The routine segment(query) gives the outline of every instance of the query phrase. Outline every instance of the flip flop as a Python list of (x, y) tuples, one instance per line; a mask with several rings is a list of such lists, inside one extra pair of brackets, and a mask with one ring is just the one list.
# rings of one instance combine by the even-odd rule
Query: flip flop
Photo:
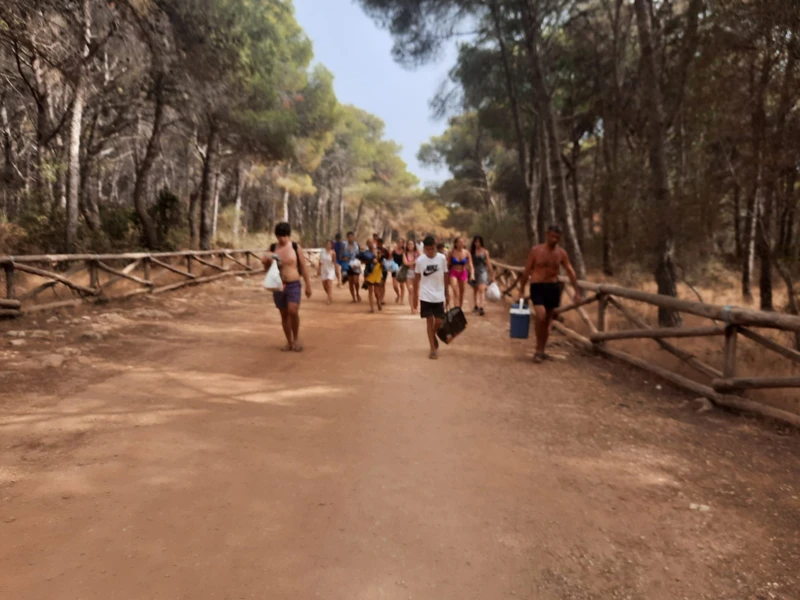
[(291, 352), (294, 348), (295, 347), (291, 344), (287, 344), (287, 345), (281, 348), (281, 352)]
[(533, 357), (533, 363), (537, 364), (541, 364), (545, 359), (545, 355), (542, 353), (535, 353)]
[(429, 355), (429, 359), (436, 360), (438, 359), (438, 355), (437, 351), (431, 351)]
[(304, 348), (303, 344), (298, 342), (295, 342), (293, 349), (294, 351), (299, 353), (302, 352), (303, 352)]

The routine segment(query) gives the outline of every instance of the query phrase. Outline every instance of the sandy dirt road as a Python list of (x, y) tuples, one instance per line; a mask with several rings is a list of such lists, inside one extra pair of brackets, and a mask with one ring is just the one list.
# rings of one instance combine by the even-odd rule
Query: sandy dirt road
[[(797, 434), (762, 422), (718, 412), (697, 414), (690, 399), (657, 387), (646, 377), (561, 345), (562, 360), (534, 367), (527, 361), (527, 345), (509, 340), (500, 308), (483, 320), (472, 319), (468, 331), (436, 361), (427, 360), (422, 322), (394, 304), (376, 316), (346, 302), (342, 291), (331, 308), (318, 297), (303, 306), (304, 355), (282, 353), (277, 313), (254, 280), (210, 286), (155, 300), (98, 309), (48, 323), (15, 322), (14, 329), (42, 327), (52, 333), (2, 351), (0, 386), (0, 595), (1, 599), (393, 599), (787, 599), (800, 597), (800, 441)], [(61, 368), (40, 368), (41, 353), (62, 351), (67, 360)], [(85, 340), (88, 323), (106, 323), (101, 336)]]

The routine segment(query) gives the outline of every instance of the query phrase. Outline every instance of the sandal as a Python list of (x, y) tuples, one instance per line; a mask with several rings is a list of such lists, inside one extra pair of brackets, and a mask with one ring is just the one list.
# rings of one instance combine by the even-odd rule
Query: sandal
[(479, 311), (479, 316), (485, 316), (485, 313), (484, 308), (480, 308)]
[(535, 353), (533, 357), (533, 363), (537, 364), (541, 364), (545, 359), (546, 354), (542, 353)]
[(290, 352), (294, 349), (294, 345), (292, 344), (287, 343), (287, 345), (281, 348), (281, 352)]
[(305, 347), (301, 344), (303, 343), (295, 342), (293, 350), (298, 353), (303, 352), (304, 348)]
[(438, 359), (438, 355), (437, 351), (433, 350), (435, 351), (431, 351), (429, 355), (429, 359), (436, 360)]

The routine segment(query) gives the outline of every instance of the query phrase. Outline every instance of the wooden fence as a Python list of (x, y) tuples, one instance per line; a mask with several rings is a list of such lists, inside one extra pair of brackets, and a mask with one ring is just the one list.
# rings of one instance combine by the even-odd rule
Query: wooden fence
[[(720, 405), (761, 414), (800, 426), (800, 416), (744, 398), (740, 394), (746, 390), (786, 388), (800, 388), (800, 377), (744, 376), (737, 373), (737, 340), (742, 336), (795, 364), (800, 363), (800, 353), (753, 329), (757, 328), (800, 333), (800, 317), (733, 306), (713, 305), (630, 289), (619, 286), (581, 281), (583, 300), (559, 308), (556, 312), (558, 317), (575, 310), (585, 327), (586, 335), (567, 326), (560, 318), (552, 324), (555, 329), (576, 343), (599, 354), (617, 359), (658, 376), (684, 390), (706, 398)], [(649, 339), (699, 374), (704, 383), (651, 363), (641, 358), (612, 347), (614, 340)], [(696, 327), (652, 328), (642, 317), (623, 303), (623, 299), (709, 319), (710, 324)], [(694, 338), (699, 337), (721, 337), (720, 368), (707, 363), (668, 341), (675, 338)], [(509, 296), (518, 285), (523, 269), (494, 261), (499, 287)], [(617, 331), (609, 331), (607, 317), (609, 309), (615, 309), (634, 328)], [(596, 318), (592, 319), (586, 311), (586, 306), (597, 304)]]
[[(128, 298), (143, 294), (158, 294), (233, 276), (245, 276), (264, 272), (260, 259), (263, 250), (218, 249), (205, 251), (111, 254), (0, 256), (0, 267), (5, 276), (4, 297), (0, 297), (0, 318), (14, 318), (23, 314), (78, 305), (87, 302), (99, 302)], [(136, 283), (136, 288), (112, 295), (112, 288), (124, 281)], [(37, 281), (23, 292), (18, 294), (18, 280), (24, 274), (28, 282)], [(50, 290), (59, 300), (40, 303), (36, 301), (42, 294)], [(179, 276), (179, 281), (159, 286), (158, 282), (168, 275)], [(318, 254), (319, 250), (305, 250), (307, 264)], [(70, 295), (68, 299), (59, 298), (64, 291)]]

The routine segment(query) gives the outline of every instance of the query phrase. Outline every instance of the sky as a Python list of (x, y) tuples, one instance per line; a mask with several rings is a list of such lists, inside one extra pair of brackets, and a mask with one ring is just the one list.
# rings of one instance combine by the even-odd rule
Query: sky
[(446, 122), (432, 120), (429, 103), (447, 77), (447, 73), (455, 62), (455, 49), (447, 53), (437, 62), (411, 71), (395, 63), (391, 55), (392, 37), (387, 31), (380, 28), (365, 14), (355, 0), (294, 0), (297, 20), (314, 44), (315, 61), (324, 64), (335, 76), (334, 87), (339, 101), (344, 104), (353, 104), (381, 118), (386, 124), (386, 138), (393, 140), (403, 147), (402, 156), (411, 171), (419, 177), (423, 185), (429, 182), (442, 182), (450, 176), (446, 169), (436, 170), (423, 167), (417, 162), (416, 155), (420, 145), (446, 129)]

